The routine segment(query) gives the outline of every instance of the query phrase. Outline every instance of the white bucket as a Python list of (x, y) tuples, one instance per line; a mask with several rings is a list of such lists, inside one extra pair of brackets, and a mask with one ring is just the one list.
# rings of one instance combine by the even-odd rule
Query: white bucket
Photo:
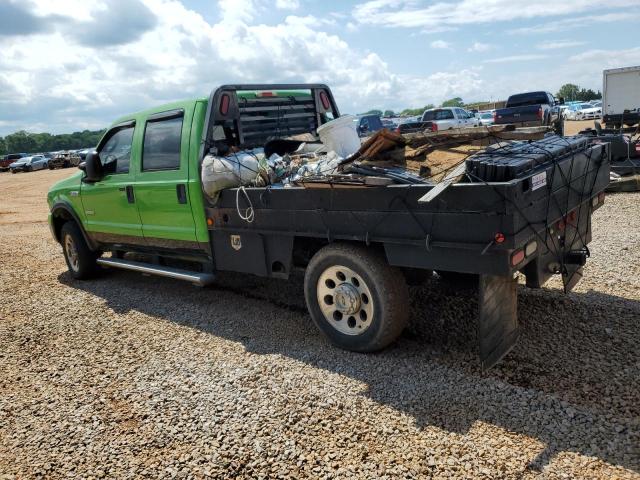
[(328, 151), (335, 151), (341, 157), (345, 158), (356, 152), (360, 148), (361, 144), (356, 128), (355, 116), (350, 115), (346, 115), (340, 117), (320, 126), (317, 131), (323, 144), (327, 147)]

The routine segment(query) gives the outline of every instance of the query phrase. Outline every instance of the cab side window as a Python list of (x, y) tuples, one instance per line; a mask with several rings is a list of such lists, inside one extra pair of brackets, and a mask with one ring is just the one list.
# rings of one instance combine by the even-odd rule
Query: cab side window
[(98, 151), (105, 174), (115, 174), (128, 173), (129, 169), (132, 141), (133, 137), (134, 127), (130, 126), (131, 127), (121, 128), (115, 131), (108, 139)]
[(178, 170), (180, 167), (180, 151), (183, 114), (155, 120), (148, 120), (145, 131), (142, 160), (142, 171), (165, 170)]

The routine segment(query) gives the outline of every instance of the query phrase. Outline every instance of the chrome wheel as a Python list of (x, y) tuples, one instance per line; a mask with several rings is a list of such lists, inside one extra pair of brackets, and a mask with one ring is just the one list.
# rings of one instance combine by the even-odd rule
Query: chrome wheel
[(374, 311), (372, 295), (369, 288), (361, 276), (351, 269), (344, 266), (336, 265), (328, 268), (320, 275), (317, 285), (317, 300), (321, 310), (328, 323), (340, 333), (348, 335), (359, 335), (365, 332), (372, 323)]
[(69, 263), (69, 265), (74, 272), (78, 272), (80, 267), (79, 262), (80, 264), (79, 255), (75, 243), (73, 239), (70, 235), (66, 235), (64, 245), (65, 253)]

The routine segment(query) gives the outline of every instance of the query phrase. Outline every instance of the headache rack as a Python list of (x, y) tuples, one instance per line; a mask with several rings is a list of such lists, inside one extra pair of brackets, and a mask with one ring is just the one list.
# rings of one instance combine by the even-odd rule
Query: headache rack
[[(209, 99), (209, 106), (205, 121), (203, 140), (207, 152), (217, 141), (245, 149), (263, 147), (269, 140), (305, 134), (315, 134), (319, 126), (339, 116), (339, 112), (329, 88), (321, 84), (285, 84), (263, 85), (248, 84), (244, 85), (224, 85), (213, 91)], [(214, 131), (216, 129), (224, 129), (225, 138), (215, 138)]]

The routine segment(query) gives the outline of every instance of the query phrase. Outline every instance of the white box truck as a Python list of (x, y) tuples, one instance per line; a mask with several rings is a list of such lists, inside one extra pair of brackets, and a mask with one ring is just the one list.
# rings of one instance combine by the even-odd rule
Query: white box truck
[(628, 67), (604, 70), (603, 73), (603, 120), (608, 128), (620, 128), (624, 126), (632, 127), (640, 122), (640, 66)]

